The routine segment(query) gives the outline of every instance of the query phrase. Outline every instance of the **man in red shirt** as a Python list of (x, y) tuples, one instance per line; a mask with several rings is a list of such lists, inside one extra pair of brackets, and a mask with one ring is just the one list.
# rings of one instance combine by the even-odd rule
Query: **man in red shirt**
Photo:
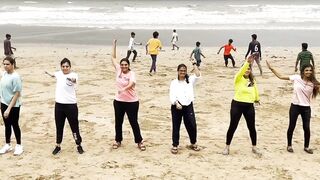
[(231, 50), (237, 51), (235, 50), (237, 49), (232, 46), (233, 40), (231, 39), (230, 38), (228, 44), (225, 45), (221, 47), (217, 53), (218, 55), (223, 47), (224, 49), (224, 56), (225, 64), (226, 68), (228, 64), (228, 59), (232, 59), (231, 60), (234, 68), (235, 66), (235, 62), (233, 57), (230, 52), (231, 52)]

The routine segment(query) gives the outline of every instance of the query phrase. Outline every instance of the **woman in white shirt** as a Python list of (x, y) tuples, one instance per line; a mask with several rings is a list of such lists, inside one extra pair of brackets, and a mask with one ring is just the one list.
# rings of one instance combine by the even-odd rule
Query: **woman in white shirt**
[(311, 111), (310, 104), (311, 98), (315, 98), (319, 93), (319, 83), (316, 78), (313, 66), (311, 64), (303, 66), (300, 72), (300, 75), (283, 76), (278, 73), (275, 69), (271, 67), (267, 60), (266, 62), (268, 67), (279, 79), (286, 80), (290, 80), (293, 82), (293, 86), (294, 92), (292, 101), (289, 112), (289, 125), (287, 133), (287, 144), (288, 142), (287, 151), (291, 153), (294, 153), (292, 146), (292, 140), (293, 132), (295, 128), (298, 116), (301, 115), (302, 120), (303, 124), (304, 136), (304, 151), (310, 154), (313, 154), (313, 149), (309, 148), (310, 136), (310, 127)]
[(173, 142), (171, 151), (174, 155), (178, 153), (178, 149), (180, 133), (179, 134), (181, 122), (183, 116), (184, 123), (190, 138), (191, 145), (189, 146), (192, 150), (199, 151), (199, 147), (196, 145), (197, 139), (197, 134), (196, 121), (194, 113), (193, 103), (194, 99), (194, 86), (196, 82), (200, 76), (199, 70), (194, 61), (192, 61), (194, 69), (194, 75), (189, 76), (187, 73), (187, 66), (183, 64), (180, 64), (177, 69), (178, 75), (177, 79), (175, 79), (171, 82), (170, 89), (171, 112), (173, 129), (172, 130), (172, 138)]
[(60, 62), (61, 70), (54, 73), (54, 75), (50, 74), (51, 73), (45, 72), (45, 73), (54, 78), (55, 77), (57, 81), (56, 85), (55, 100), (56, 101), (55, 106), (55, 113), (56, 135), (56, 146), (52, 153), (54, 156), (62, 150), (60, 145), (62, 141), (63, 135), (63, 131), (65, 123), (65, 119), (67, 118), (72, 131), (73, 137), (77, 145), (77, 150), (81, 155), (84, 151), (81, 145), (82, 139), (79, 130), (78, 111), (75, 87), (78, 81), (78, 75), (74, 72), (71, 71), (71, 63), (69, 59), (65, 58)]

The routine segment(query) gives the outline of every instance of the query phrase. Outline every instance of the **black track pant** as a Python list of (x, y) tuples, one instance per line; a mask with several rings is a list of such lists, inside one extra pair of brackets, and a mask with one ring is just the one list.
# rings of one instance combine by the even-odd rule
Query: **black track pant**
[(252, 144), (254, 147), (256, 144), (257, 138), (255, 126), (255, 111), (253, 103), (248, 103), (240, 102), (233, 100), (232, 99), (230, 114), (230, 123), (229, 128), (227, 132), (227, 137), (226, 144), (229, 145), (230, 145), (235, 131), (236, 131), (238, 124), (242, 115), (243, 114), (245, 118), (249, 131)]
[(8, 107), (8, 106), (2, 103), (1, 104), (1, 113), (4, 121), (5, 127), (5, 133), (6, 143), (9, 144), (10, 142), (12, 131), (11, 127), (12, 128), (13, 128), (15, 135), (17, 144), (21, 144), (21, 131), (19, 125), (19, 117), (20, 107), (12, 107), (12, 108), (9, 114), (8, 118), (5, 119), (3, 116), (4, 113)]
[(304, 138), (305, 142), (304, 143), (304, 147), (308, 148), (309, 147), (310, 135), (310, 126), (311, 110), (310, 106), (302, 106), (291, 104), (291, 106), (289, 112), (289, 125), (287, 133), (287, 140), (288, 146), (291, 146), (292, 144), (292, 140), (293, 134), (296, 124), (298, 116), (301, 115), (302, 121), (303, 122)]
[(79, 128), (78, 113), (78, 109), (77, 104), (63, 104), (55, 102), (55, 113), (56, 133), (56, 142), (57, 144), (61, 144), (63, 138), (63, 134), (65, 122), (66, 117), (67, 118), (71, 129), (72, 131), (73, 137), (77, 145), (80, 145), (82, 141), (82, 139), (80, 135)]
[(127, 53), (127, 57), (126, 57), (129, 61), (130, 54), (131, 56), (131, 51), (134, 55), (132, 61), (136, 61), (135, 60), (137, 56), (137, 51), (136, 50), (130, 51), (132, 50), (128, 50)]
[(182, 110), (178, 110), (175, 105), (172, 105), (171, 107), (172, 123), (172, 139), (173, 143), (172, 145), (176, 147), (179, 145), (180, 132), (180, 128), (182, 120), (182, 116), (187, 131), (189, 136), (190, 142), (191, 144), (195, 144), (197, 141), (197, 128), (195, 116), (194, 112), (193, 103), (189, 104), (191, 105), (186, 106), (182, 106)]
[(141, 135), (140, 128), (138, 122), (138, 117), (139, 101), (133, 102), (123, 102), (115, 100), (114, 99), (113, 106), (114, 104), (115, 118), (115, 133), (116, 131), (115, 140), (117, 142), (121, 142), (123, 139), (122, 132), (122, 128), (125, 112), (127, 115), (128, 119), (133, 131), (135, 144), (136, 143), (140, 143), (143, 140)]
[(231, 59), (233, 67), (235, 66), (235, 62), (233, 57), (230, 53), (230, 55), (224, 55), (225, 65), (226, 67), (228, 64), (228, 59)]

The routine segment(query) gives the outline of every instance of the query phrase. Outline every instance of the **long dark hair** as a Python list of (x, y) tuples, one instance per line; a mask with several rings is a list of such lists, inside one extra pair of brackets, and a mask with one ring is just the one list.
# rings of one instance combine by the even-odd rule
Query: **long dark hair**
[[(187, 66), (184, 64), (179, 64), (177, 68), (177, 71), (181, 70), (179, 69), (183, 67), (187, 70)], [(186, 82), (189, 83), (189, 75), (187, 74), (186, 73), (185, 78)], [(179, 79), (179, 74), (178, 76), (178, 81)]]
[(310, 64), (305, 64), (307, 65), (303, 65), (300, 71), (301, 78), (305, 77), (304, 76), (304, 70), (309, 67), (311, 67), (312, 71), (312, 74), (310, 78), (309, 79), (313, 84), (314, 86), (313, 91), (312, 98), (316, 98), (316, 97), (319, 93), (319, 89), (318, 85), (320, 84), (318, 80), (316, 79), (315, 74), (314, 67)]
[(5, 60), (9, 61), (10, 64), (15, 66), (16, 64), (16, 62), (14, 58), (7, 56), (9, 57), (6, 57), (2, 60), (5, 61)]

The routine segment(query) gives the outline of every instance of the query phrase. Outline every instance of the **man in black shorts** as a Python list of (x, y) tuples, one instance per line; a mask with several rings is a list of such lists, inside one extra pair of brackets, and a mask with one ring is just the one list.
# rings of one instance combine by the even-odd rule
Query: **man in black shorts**
[(260, 54), (257, 56), (253, 56), (256, 57), (255, 60), (258, 66), (260, 71), (260, 75), (262, 75), (262, 68), (260, 62), (262, 60), (261, 55), (261, 47), (260, 43), (255, 39), (257, 39), (257, 35), (256, 34), (252, 34), (251, 37), (252, 37), (252, 41), (249, 43), (248, 50), (245, 56), (245, 60), (249, 54), (249, 53), (251, 54), (256, 53)]

